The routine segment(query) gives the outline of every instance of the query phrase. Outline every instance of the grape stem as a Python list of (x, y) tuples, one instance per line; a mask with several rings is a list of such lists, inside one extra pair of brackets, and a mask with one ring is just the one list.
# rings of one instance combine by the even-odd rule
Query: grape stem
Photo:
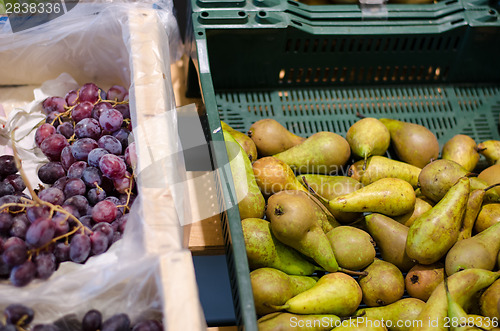
[(132, 194), (133, 178), (133, 171), (131, 175), (132, 176), (125, 176), (130, 179), (129, 188), (126, 189), (125, 192), (127, 195), (126, 205), (118, 205), (117, 208), (119, 208), (123, 207), (125, 212), (125, 210), (130, 210), (129, 204), (131, 195)]

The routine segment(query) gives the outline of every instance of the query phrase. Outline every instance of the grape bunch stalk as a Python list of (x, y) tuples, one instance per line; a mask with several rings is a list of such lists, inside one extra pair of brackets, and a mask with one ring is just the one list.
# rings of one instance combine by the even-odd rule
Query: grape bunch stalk
[[(43, 184), (34, 190), (26, 177), (12, 135), (13, 155), (2, 155), (0, 159), (0, 278), (7, 279), (15, 286), (25, 286), (35, 278), (48, 279), (62, 262), (70, 261), (84, 264), (90, 256), (102, 254), (115, 242), (121, 238), (127, 222), (131, 205), (137, 196), (137, 190), (134, 179), (134, 170), (137, 160), (134, 142), (128, 143), (131, 136), (131, 124), (127, 90), (123, 86), (115, 85), (105, 92), (93, 83), (86, 83), (77, 90), (69, 91), (64, 98), (56, 96), (48, 97), (41, 103), (47, 119), (35, 131), (35, 143), (49, 160), (38, 169), (37, 175)], [(23, 193), (27, 188), (29, 195)]]
[(103, 314), (98, 310), (94, 309), (88, 310), (81, 320), (76, 320), (72, 319), (70, 324), (64, 317), (52, 323), (31, 325), (35, 315), (34, 309), (21, 304), (11, 304), (5, 308), (3, 315), (3, 322), (0, 322), (0, 331), (62, 331), (66, 330), (79, 331), (159, 331), (164, 329), (160, 321), (153, 319), (146, 319), (138, 322), (132, 323), (129, 316), (125, 313), (118, 313), (113, 315), (106, 319), (103, 318)]

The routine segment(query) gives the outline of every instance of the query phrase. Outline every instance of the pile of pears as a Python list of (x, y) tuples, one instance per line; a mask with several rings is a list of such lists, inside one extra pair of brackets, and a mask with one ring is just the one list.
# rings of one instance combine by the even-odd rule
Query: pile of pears
[(250, 270), (250, 278), (258, 321), (259, 330), (500, 330), (500, 141), (490, 140), (478, 144), (469, 136), (457, 134), (440, 147), (435, 134), (422, 125), (391, 119), (362, 117), (351, 126), (344, 137), (334, 132), (318, 132), (306, 138), (294, 134), (274, 119), (268, 118), (256, 121), (246, 133), (235, 130), (225, 123), (221, 122), (233, 179)]

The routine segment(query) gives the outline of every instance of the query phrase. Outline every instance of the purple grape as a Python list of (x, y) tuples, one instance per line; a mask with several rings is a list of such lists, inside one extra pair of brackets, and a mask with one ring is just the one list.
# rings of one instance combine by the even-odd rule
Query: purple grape
[(56, 261), (60, 263), (63, 262), (68, 261), (70, 260), (69, 256), (70, 250), (70, 245), (63, 242), (59, 242), (58, 244), (57, 242), (54, 248), (54, 255), (56, 259)]
[[(0, 279), (8, 279), (8, 278), (10, 274), (11, 269), (8, 265), (4, 263), (2, 259), (0, 257)], [(14, 329), (14, 331), (18, 331), (16, 330)], [(2, 330), (1, 328), (0, 330)]]
[(88, 158), (87, 160), (89, 165), (93, 166), (94, 167), (99, 167), (99, 162), (102, 156), (110, 153), (105, 149), (103, 148), (95, 148), (88, 154)]
[(82, 102), (87, 101), (93, 104), (97, 102), (99, 98), (99, 88), (93, 83), (85, 83), (79, 90), (79, 101)]
[(113, 85), (108, 89), (107, 96), (108, 100), (118, 101), (119, 102), (123, 101), (124, 97), (128, 94), (128, 90), (122, 86), (118, 85)]
[(124, 119), (129, 118), (130, 118), (130, 109), (128, 104), (120, 104), (113, 107), (121, 113)]
[(0, 232), (7, 233), (10, 229), (13, 224), (14, 220), (13, 221), (13, 216), (8, 213), (2, 212), (0, 214)]
[(47, 114), (54, 111), (61, 113), (65, 112), (65, 108), (66, 103), (64, 99), (60, 97), (53, 96), (45, 99), (42, 103), (43, 111)]
[(69, 146), (67, 139), (61, 134), (56, 133), (51, 135), (44, 139), (40, 146), (40, 148), (45, 155), (52, 161), (59, 161), (60, 159), (61, 153), (65, 146)]
[(137, 166), (137, 156), (135, 142), (131, 142), (127, 148), (126, 148), (124, 153), (125, 159), (126, 164), (133, 169)]
[(113, 237), (112, 244), (116, 242), (122, 238), (122, 233), (118, 232), (114, 232)]
[(65, 205), (61, 207), (70, 214), (74, 216), (75, 218), (79, 219), (81, 216), (78, 210), (75, 206), (71, 205)]
[(93, 167), (87, 167), (84, 171), (82, 175), (82, 179), (85, 184), (87, 188), (96, 188), (96, 185), (101, 185), (102, 181), (102, 175), (101, 171), (97, 168)]
[(34, 262), (36, 267), (36, 273), (37, 277), (44, 280), (49, 278), (53, 274), (56, 269), (56, 259), (54, 254), (49, 252), (41, 252), (34, 258)]
[(29, 227), (31, 223), (27, 218), (26, 214), (19, 214), (14, 217), (12, 226), (11, 226), (9, 234), (14, 237), (17, 237), (21, 239), (25, 239), (28, 227)]
[[(20, 203), (21, 201), (19, 196), (13, 195), (6, 195), (1, 197), (0, 198), (0, 206), (1, 206), (8, 203)], [(11, 212), (16, 212), (21, 211), (23, 207), (15, 206), (11, 206), (7, 209)]]
[(93, 255), (98, 255), (103, 253), (107, 250), (109, 245), (109, 241), (107, 235), (99, 231), (95, 231), (90, 235), (91, 247), (91, 251)]
[(117, 138), (120, 142), (122, 146), (122, 151), (123, 153), (125, 149), (128, 145), (128, 143), (130, 132), (128, 129), (124, 128), (120, 128), (120, 129), (112, 133), (113, 136)]
[(60, 189), (62, 192), (64, 189), (64, 188), (69, 180), (69, 177), (65, 176), (60, 178), (53, 184), (53, 186), (51, 187)]
[(70, 178), (81, 178), (83, 172), (87, 166), (87, 163), (84, 161), (78, 161), (74, 163), (73, 163), (68, 170), (67, 175)]
[(41, 166), (38, 171), (38, 176), (41, 181), (46, 184), (53, 184), (60, 178), (65, 176), (66, 172), (63, 166), (60, 162), (50, 162)]
[(92, 218), (96, 223), (105, 222), (110, 223), (117, 217), (118, 211), (116, 205), (112, 202), (108, 200), (104, 200), (99, 202), (93, 207), (92, 212)]
[(91, 244), (89, 236), (79, 233), (72, 237), (70, 244), (70, 260), (77, 263), (83, 263), (88, 257), (90, 253), (91, 248)]
[(94, 106), (92, 102), (85, 101), (76, 105), (71, 112), (71, 116), (75, 123), (79, 122), (85, 118), (89, 118), (91, 117), (91, 113)]
[(32, 331), (61, 331), (61, 330), (57, 325), (51, 324), (38, 324), (33, 327)]
[(78, 92), (74, 90), (71, 90), (66, 94), (65, 99), (67, 106), (75, 106), (78, 101)]
[(95, 140), (99, 138), (101, 134), (101, 128), (98, 121), (92, 118), (84, 118), (79, 122), (75, 125), (74, 132), (76, 137), (79, 138), (91, 138)]
[(16, 192), (14, 188), (10, 183), (6, 183), (2, 181), (1, 183), (0, 181), (0, 197), (7, 195), (12, 195)]
[(69, 198), (76, 195), (84, 195), (86, 192), (86, 186), (84, 182), (79, 178), (70, 178), (66, 184), (66, 185), (63, 192), (66, 198)]
[(102, 321), (102, 314), (97, 310), (89, 310), (84, 316), (82, 320), (82, 331), (96, 331), (101, 329)]
[(118, 110), (114, 109), (107, 109), (102, 112), (99, 118), (99, 123), (102, 128), (106, 131), (109, 132), (113, 132), (118, 130), (121, 128), (123, 121), (123, 116)]
[(31, 261), (27, 260), (23, 264), (16, 266), (11, 270), (10, 277), (10, 282), (15, 286), (19, 287), (24, 286), (28, 284), (35, 278), (36, 272), (36, 268), (35, 264)]
[(155, 320), (145, 320), (147, 321), (142, 321), (138, 323), (133, 327), (132, 331), (162, 331), (163, 329), (163, 325), (159, 322)]
[(116, 314), (112, 316), (103, 322), (102, 326), (101, 331), (129, 331), (130, 329), (130, 325), (131, 323), (129, 318), (128, 315), (122, 313), (120, 314)]
[(50, 242), (54, 238), (55, 230), (55, 226), (50, 218), (39, 218), (29, 226), (28, 230), (26, 234), (26, 242), (30, 245), (34, 247), (41, 247)]
[(131, 186), (131, 180), (133, 186), (133, 180), (130, 173), (127, 171), (126, 170), (125, 176), (121, 178), (115, 179), (113, 181), (114, 186), (117, 192), (122, 193), (126, 193), (126, 192)]
[(122, 154), (122, 146), (119, 140), (115, 137), (111, 135), (103, 135), (98, 141), (98, 146), (106, 150), (110, 153), (113, 154), (118, 155)]
[(63, 205), (71, 205), (75, 207), (78, 211), (80, 215), (86, 215), (88, 207), (89, 207), (89, 203), (86, 197), (82, 195), (76, 195), (66, 199), (66, 200)]
[[(93, 232), (100, 232), (106, 235), (107, 236), (109, 244), (112, 240), (114, 231), (115, 231), (110, 223), (102, 222), (94, 225), (92, 229)], [(116, 222), (115, 220), (113, 223)]]
[(54, 222), (55, 231), (55, 235), (53, 236), (57, 237), (67, 233), (67, 231), (68, 233), (70, 228), (68, 220), (68, 216), (62, 213), (58, 212), (56, 212), (52, 219), (53, 224)]
[(12, 267), (20, 265), (26, 261), (28, 257), (28, 250), (26, 245), (25, 244), (19, 245), (12, 245), (6, 248), (2, 254), (2, 259), (4, 263), (10, 267)]
[(56, 128), (52, 125), (48, 123), (45, 123), (38, 127), (35, 133), (35, 142), (38, 147), (40, 147), (42, 142), (48, 137), (56, 133)]
[(13, 186), (14, 190), (17, 192), (21, 192), (25, 190), (26, 188), (26, 186), (22, 178), (19, 174), (14, 174), (7, 176), (3, 181), (4, 183), (8, 183)]
[(42, 200), (51, 203), (55, 205), (60, 205), (64, 202), (65, 198), (64, 192), (62, 191), (58, 188), (53, 186), (45, 189), (39, 192), (38, 197)]
[(102, 112), (107, 109), (112, 109), (113, 107), (111, 103), (107, 102), (100, 102), (95, 105), (92, 111), (91, 117), (97, 120), (99, 120), (99, 118)]
[(14, 174), (16, 174), (18, 170), (15, 163), (14, 157), (11, 155), (4, 155), (0, 156), (0, 176), (5, 177)]
[(88, 191), (87, 196), (89, 202), (92, 206), (99, 202), (100, 201), (104, 200), (106, 197), (106, 192), (103, 190), (95, 188), (93, 188)]
[(49, 218), (50, 216), (50, 207), (48, 206), (42, 205), (40, 206), (35, 206), (27, 207), (26, 210), (26, 215), (27, 219), (30, 223), (29, 224), (33, 223), (35, 221), (40, 218)]
[(129, 214), (124, 214), (116, 220), (118, 226), (116, 230), (122, 233), (126, 230), (125, 229), (129, 216)]
[(90, 138), (81, 138), (83, 139), (78, 139), (72, 146), (71, 150), (74, 158), (78, 161), (86, 161), (91, 150), (98, 147), (97, 142), (94, 140)]
[(62, 150), (61, 154), (60, 159), (62, 165), (65, 170), (68, 170), (69, 168), (76, 160), (73, 156), (72, 151), (72, 146), (67, 146)]
[(45, 120), (47, 124), (51, 124), (52, 125), (56, 128), (62, 123), (61, 113), (59, 113), (55, 111), (53, 111), (46, 116), (46, 120)]
[(124, 177), (126, 172), (126, 165), (124, 161), (119, 157), (115, 155), (111, 154), (107, 154), (102, 156), (99, 162), (99, 168), (103, 174), (105, 176), (111, 179), (118, 179)]
[(78, 220), (89, 230), (91, 230), (94, 224), (94, 222), (91, 216), (92, 215), (86, 215), (82, 217)]
[(6, 323), (21, 326), (25, 326), (31, 323), (34, 317), (34, 311), (30, 308), (26, 306), (19, 304), (12, 304), (5, 308), (4, 313)]
[(15, 237), (11, 237), (6, 240), (5, 239), (3, 246), (4, 250), (5, 250), (12, 246), (19, 245), (26, 245), (26, 243), (22, 239)]
[(74, 132), (74, 128), (72, 123), (70, 122), (64, 122), (58, 126), (56, 132), (64, 136), (65, 138), (69, 139), (73, 136)]

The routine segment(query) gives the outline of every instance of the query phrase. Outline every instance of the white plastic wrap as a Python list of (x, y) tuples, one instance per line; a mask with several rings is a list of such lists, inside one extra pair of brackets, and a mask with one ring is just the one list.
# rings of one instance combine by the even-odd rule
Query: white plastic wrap
[[(75, 313), (80, 317), (90, 308), (100, 309), (106, 317), (119, 312), (128, 313), (134, 321), (141, 319), (141, 314), (162, 312), (166, 330), (204, 330), (206, 326), (199, 301), (191, 254), (182, 244), (182, 225), (189, 207), (184, 204), (186, 193), (180, 184), (185, 176), (182, 149), (178, 136), (174, 96), (170, 79), (170, 55), (180, 51), (169, 43), (171, 35), (175, 35), (169, 4), (163, 3), (155, 9), (149, 3), (118, 3), (80, 4), (68, 13), (40, 27), (16, 33), (0, 33), (0, 104), (7, 115), (5, 128), (1, 131), (0, 145), (8, 145), (7, 133), (15, 126), (21, 127), (17, 134), (22, 152), (23, 164), (30, 174), (30, 181), (36, 181), (36, 168), (45, 158), (34, 149), (33, 132), (29, 128), (42, 120), (39, 103), (47, 95), (59, 95), (77, 85), (92, 82), (105, 89), (114, 84), (129, 86), (131, 115), (139, 162), (136, 175), (139, 194), (132, 208), (123, 238), (112, 245), (106, 253), (92, 257), (83, 265), (65, 261), (47, 281), (36, 280), (25, 287), (17, 288), (5, 282), (0, 284), (0, 308), (14, 302), (29, 304), (36, 309), (36, 324), (53, 321), (69, 313)], [(21, 85), (23, 100), (13, 100), (13, 85)], [(32, 104), (27, 102), (25, 90), (35, 91)], [(14, 105), (23, 109), (14, 109)]]

